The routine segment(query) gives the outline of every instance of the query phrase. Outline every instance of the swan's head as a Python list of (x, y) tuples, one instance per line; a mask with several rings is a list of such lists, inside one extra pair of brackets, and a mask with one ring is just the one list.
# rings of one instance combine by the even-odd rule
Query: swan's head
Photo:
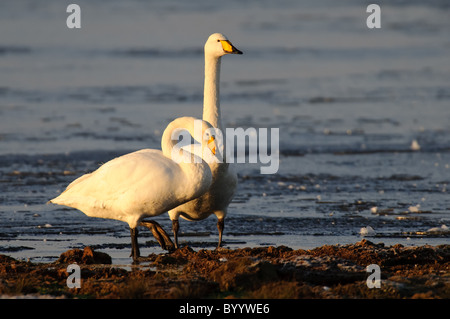
[(203, 154), (203, 158), (208, 162), (208, 160), (212, 155), (216, 155), (217, 148), (217, 144), (215, 136), (216, 132), (215, 128), (213, 127), (206, 121), (198, 119), (195, 119), (194, 122), (194, 136), (193, 134), (194, 139), (201, 142), (201, 146)]
[(205, 44), (205, 54), (209, 54), (216, 57), (220, 57), (227, 54), (241, 54), (243, 52), (234, 47), (231, 43), (223, 34), (219, 33), (213, 33), (208, 39)]

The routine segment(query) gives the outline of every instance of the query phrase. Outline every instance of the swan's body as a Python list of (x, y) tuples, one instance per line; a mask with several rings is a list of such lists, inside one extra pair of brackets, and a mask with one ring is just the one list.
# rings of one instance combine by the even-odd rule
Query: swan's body
[[(194, 118), (184, 117), (172, 121), (165, 130), (162, 139), (162, 151), (153, 149), (144, 149), (118, 157), (104, 164), (94, 172), (81, 176), (70, 184), (64, 192), (49, 202), (75, 208), (84, 212), (87, 216), (114, 219), (128, 223), (131, 230), (132, 244), (132, 255), (134, 259), (139, 257), (139, 249), (137, 243), (137, 228), (143, 218), (156, 216), (164, 213), (183, 203), (198, 197), (207, 191), (212, 181), (212, 176), (210, 168), (202, 158), (195, 158), (195, 154), (189, 154), (190, 161), (178, 163), (172, 160), (172, 151), (179, 152), (180, 148), (172, 140), (173, 134), (184, 129), (188, 131), (197, 141), (202, 141), (206, 138), (204, 132), (212, 127), (206, 122), (200, 119), (202, 136), (196, 136), (199, 132), (194, 132)], [(212, 149), (211, 140), (206, 143), (202, 143), (202, 150)], [(153, 222), (158, 228), (156, 232), (163, 231), (157, 223)], [(143, 226), (152, 227), (148, 222), (142, 222)]]
[[(211, 171), (213, 176), (212, 183), (208, 191), (196, 199), (175, 208), (169, 211), (169, 215), (172, 222), (175, 242), (175, 246), (178, 247), (178, 240), (177, 236), (179, 228), (178, 220), (180, 216), (185, 219), (192, 221), (204, 219), (214, 213), (218, 219), (217, 225), (219, 232), (219, 238), (218, 247), (221, 246), (224, 223), (224, 219), (227, 214), (227, 208), (233, 197), (237, 186), (237, 174), (225, 159), (226, 150), (222, 149), (223, 163), (210, 163)], [(219, 99), (219, 88), (221, 56), (228, 54), (241, 54), (243, 53), (235, 48), (223, 34), (215, 33), (210, 36), (205, 45), (205, 72), (204, 93), (203, 120), (207, 121), (214, 127), (219, 129), (223, 132), (221, 120), (220, 104)]]

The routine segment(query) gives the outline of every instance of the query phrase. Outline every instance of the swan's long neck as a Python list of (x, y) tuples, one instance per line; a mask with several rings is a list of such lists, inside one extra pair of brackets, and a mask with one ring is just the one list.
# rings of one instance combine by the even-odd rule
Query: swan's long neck
[(172, 137), (177, 138), (183, 135), (183, 140), (187, 137), (190, 144), (190, 137), (195, 136), (195, 127), (193, 121), (184, 122), (183, 118), (179, 118), (170, 124), (169, 125), (164, 132), (161, 141), (161, 146), (163, 154), (167, 157), (177, 161), (182, 167), (184, 163), (189, 164), (195, 164), (202, 163), (201, 152), (200, 150), (200, 155), (197, 154), (196, 150), (192, 145), (191, 149), (186, 151), (186, 149), (182, 150), (181, 147), (183, 145), (187, 145), (186, 142), (179, 144), (180, 142), (177, 140), (173, 140)]
[[(177, 161), (178, 166), (184, 174), (184, 178), (178, 175), (176, 182), (178, 190), (172, 193), (181, 201), (185, 201), (197, 197), (206, 192), (210, 185), (212, 178), (211, 171), (208, 166), (208, 165), (200, 156), (195, 155), (195, 151), (192, 147), (190, 152), (185, 153), (181, 151), (178, 141), (172, 139), (173, 133), (178, 130), (187, 130), (191, 136), (195, 136), (196, 127), (195, 129), (194, 119), (186, 121), (182, 118), (178, 118), (169, 124), (163, 134), (161, 141), (162, 151), (165, 156), (173, 160), (172, 155), (178, 155), (177, 160), (182, 160), (179, 162)], [(171, 154), (173, 149), (176, 154)]]
[(221, 117), (220, 108), (219, 95), (220, 67), (221, 61), (220, 57), (211, 56), (205, 53), (205, 72), (204, 93), (203, 120), (207, 121), (214, 127), (218, 128), (222, 130), (221, 123)]
[(171, 158), (171, 153), (173, 148), (176, 144), (176, 142), (172, 140), (172, 134), (176, 127), (170, 126), (164, 131), (162, 138), (161, 139), (161, 148), (163, 153), (166, 157)]

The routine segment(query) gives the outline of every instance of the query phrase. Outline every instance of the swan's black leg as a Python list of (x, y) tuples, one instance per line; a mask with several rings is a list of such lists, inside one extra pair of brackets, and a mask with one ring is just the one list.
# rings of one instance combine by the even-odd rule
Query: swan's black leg
[(220, 248), (222, 244), (222, 239), (224, 227), (224, 218), (219, 218), (217, 223), (217, 227), (219, 232), (219, 240), (217, 248)]
[(140, 256), (140, 254), (139, 247), (137, 238), (138, 236), (138, 232), (137, 228), (130, 228), (131, 241), (132, 249), (130, 257), (132, 257), (135, 262)]
[(157, 229), (159, 233), (163, 238), (165, 243), (165, 249), (171, 252), (175, 250), (174, 245), (170, 237), (162, 227), (156, 222), (154, 222), (155, 226)]
[(170, 238), (164, 230), (157, 222), (153, 221), (143, 221), (142, 220), (141, 225), (146, 227), (150, 229), (153, 235), (160, 245), (162, 249), (170, 251), (174, 251), (174, 245)]
[(152, 221), (143, 221), (142, 220), (141, 225), (146, 227), (151, 230), (152, 233), (155, 238), (158, 242), (162, 248), (162, 249), (166, 249), (164, 240), (162, 238), (156, 227)]
[(175, 249), (177, 249), (179, 248), (178, 241), (179, 222), (178, 220), (177, 220), (173, 220), (172, 223), (172, 229), (174, 237), (175, 245)]

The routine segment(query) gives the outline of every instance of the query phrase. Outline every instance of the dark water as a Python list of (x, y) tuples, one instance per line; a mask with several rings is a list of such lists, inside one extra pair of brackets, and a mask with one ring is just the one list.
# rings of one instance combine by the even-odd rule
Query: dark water
[[(280, 128), (280, 167), (277, 174), (261, 175), (258, 164), (236, 164), (239, 175), (239, 188), (226, 221), (224, 238), (226, 247), (281, 245), (299, 248), (360, 241), (360, 228), (370, 226), (376, 231), (370, 241), (415, 245), (448, 243), (450, 200), (447, 189), (450, 179), (450, 42), (448, 35), (450, 7), (446, 1), (399, 1), (379, 2), (382, 8), (382, 29), (370, 30), (365, 26), (367, 2), (359, 1), (313, 1), (251, 2), (228, 1), (224, 3), (200, 1), (193, 5), (184, 2), (102, 1), (78, 1), (82, 11), (82, 29), (67, 30), (65, 4), (55, 1), (37, 2), (5, 0), (0, 11), (0, 204), (0, 252), (19, 258), (51, 262), (67, 249), (89, 245), (111, 254), (116, 262), (129, 262), (130, 245), (128, 226), (122, 222), (90, 218), (78, 211), (45, 204), (74, 179), (116, 156), (142, 148), (158, 148), (164, 126), (173, 118), (188, 115), (201, 117), (203, 86), (203, 44), (210, 33), (223, 32), (245, 55), (224, 57), (222, 63), (221, 102), (225, 127)], [(180, 221), (183, 243), (199, 248), (213, 248), (217, 241), (216, 219), (212, 217), (200, 222)], [(161, 251), (147, 230), (141, 230), (142, 254)], [(156, 218), (169, 232), (171, 223), (165, 214)], [(410, 148), (415, 140), (421, 149)]]

